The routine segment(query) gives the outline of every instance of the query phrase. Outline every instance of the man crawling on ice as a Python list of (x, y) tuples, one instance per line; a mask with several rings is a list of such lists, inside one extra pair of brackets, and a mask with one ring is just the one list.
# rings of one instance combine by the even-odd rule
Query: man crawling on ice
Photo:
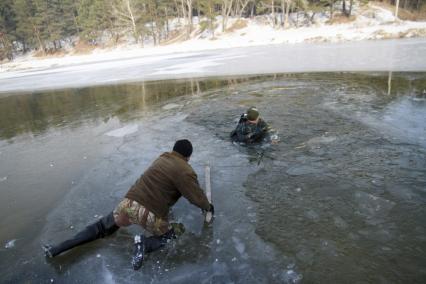
[(188, 163), (193, 150), (191, 142), (185, 139), (176, 141), (172, 151), (161, 154), (141, 176), (129, 190), (123, 199), (112, 212), (95, 223), (90, 225), (70, 239), (54, 246), (43, 245), (46, 257), (54, 257), (77, 246), (112, 234), (120, 228), (134, 224), (139, 224), (153, 236), (136, 235), (134, 239), (134, 254), (132, 260), (132, 266), (136, 270), (141, 267), (145, 254), (157, 250), (165, 245), (170, 240), (176, 237), (183, 229), (183, 224), (169, 223), (168, 218), (169, 211), (182, 195), (197, 207), (201, 208), (203, 212), (210, 212), (214, 215), (214, 207), (208, 200), (203, 190), (200, 188), (196, 173)]

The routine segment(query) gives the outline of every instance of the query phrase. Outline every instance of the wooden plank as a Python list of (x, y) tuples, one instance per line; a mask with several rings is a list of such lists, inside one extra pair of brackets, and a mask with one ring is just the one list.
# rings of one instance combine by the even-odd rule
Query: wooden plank
[[(206, 165), (205, 170), (205, 174), (206, 192), (206, 196), (210, 204), (211, 202), (211, 191), (210, 174), (210, 166), (208, 165)], [(212, 218), (213, 217), (211, 212), (207, 212), (205, 217), (205, 221), (209, 223), (211, 222)]]

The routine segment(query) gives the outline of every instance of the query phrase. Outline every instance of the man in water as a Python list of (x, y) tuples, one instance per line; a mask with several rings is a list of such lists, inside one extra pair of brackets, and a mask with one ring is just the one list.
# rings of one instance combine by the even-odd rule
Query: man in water
[(260, 117), (259, 112), (256, 107), (250, 107), (246, 112), (242, 114), (235, 130), (232, 131), (230, 135), (233, 142), (236, 142), (246, 144), (254, 144), (259, 143), (266, 142), (274, 144), (278, 143), (279, 139), (275, 131)]
[(172, 151), (161, 154), (141, 176), (129, 190), (124, 198), (112, 212), (95, 223), (88, 226), (72, 238), (55, 246), (43, 245), (46, 257), (54, 257), (74, 247), (112, 234), (120, 228), (134, 224), (140, 225), (153, 236), (136, 235), (134, 239), (135, 251), (132, 260), (133, 269), (137, 270), (141, 267), (145, 254), (156, 250), (162, 247), (171, 239), (176, 238), (177, 230), (183, 228), (173, 224), (169, 224), (168, 215), (170, 209), (178, 200), (182, 196), (205, 212), (214, 213), (214, 207), (209, 202), (198, 182), (197, 176), (192, 167), (188, 163), (193, 150), (191, 142), (185, 139), (176, 141)]

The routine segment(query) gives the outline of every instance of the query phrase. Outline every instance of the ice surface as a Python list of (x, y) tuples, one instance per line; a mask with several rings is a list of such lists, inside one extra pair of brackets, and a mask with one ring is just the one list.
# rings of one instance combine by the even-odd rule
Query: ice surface
[(216, 62), (212, 59), (209, 60), (192, 62), (188, 63), (182, 63), (169, 66), (161, 68), (157, 68), (155, 72), (154, 72), (150, 74), (154, 76), (161, 75), (168, 75), (173, 74), (171, 75), (182, 74), (194, 74), (203, 72), (205, 69), (211, 67), (221, 65), (221, 63)]
[(383, 114), (383, 123), (394, 133), (399, 136), (409, 137), (411, 140), (416, 141), (426, 147), (426, 113), (425, 109), (426, 105), (425, 101), (417, 101), (410, 97), (404, 97), (388, 105)]
[[(1, 281), (9, 283), (54, 279), (58, 282), (123, 283), (290, 283), (298, 281), (331, 283), (342, 282), (397, 282), (416, 283), (424, 277), (422, 273), (425, 235), (424, 176), (426, 154), (421, 145), (407, 143), (407, 136), (388, 140), (389, 128), (379, 131), (352, 114), (358, 111), (362, 117), (374, 113), (374, 119), (383, 118), (393, 104), (403, 100), (403, 96), (381, 96), (381, 87), (388, 79), (382, 74), (340, 74), (289, 74), (230, 81), (226, 84), (211, 92), (156, 100), (154, 104), (137, 107), (141, 99), (138, 88), (113, 89), (121, 96), (105, 96), (105, 88), (96, 99), (97, 109), (86, 109), (84, 115), (67, 116), (67, 123), (57, 127), (56, 116), (46, 116), (44, 128), (33, 130), (34, 121), (30, 118), (28, 124), (14, 124), (23, 131), (0, 145), (2, 154), (1, 173), (10, 177), (1, 189), (3, 223), (2, 238), (6, 240), (23, 235), (32, 237), (12, 250), (2, 250)], [(130, 264), (133, 235), (142, 231), (136, 226), (121, 229), (114, 235), (75, 249), (51, 261), (46, 261), (40, 251), (40, 243), (63, 240), (96, 220), (96, 216), (108, 214), (124, 196), (128, 189), (158, 155), (171, 149), (175, 139), (188, 138), (193, 142), (194, 152), (190, 162), (203, 185), (205, 163), (210, 161), (213, 202), (216, 208), (216, 218), (212, 226), (204, 226), (201, 211), (182, 199), (172, 209), (172, 219), (185, 224), (186, 232), (162, 250), (148, 255), (140, 272), (134, 273)], [(258, 164), (260, 148), (236, 146), (229, 141), (229, 132), (235, 125), (233, 119), (253, 103), (257, 106), (266, 120), (282, 133), (282, 143), (266, 148), (262, 162)], [(33, 110), (34, 102), (46, 96), (8, 97)], [(135, 125), (144, 125), (122, 139), (114, 139), (104, 134), (119, 130), (124, 133)], [(165, 110), (162, 106), (175, 103), (182, 106)], [(414, 74), (399, 74), (401, 80), (411, 79)], [(135, 96), (126, 96), (122, 90), (135, 92)], [(159, 82), (169, 93), (168, 82)], [(26, 203), (20, 196), (29, 196)], [(411, 112), (405, 111), (408, 121)]]
[(121, 128), (110, 131), (105, 134), (105, 135), (113, 137), (124, 137), (124, 136), (132, 134), (138, 131), (138, 125), (134, 124), (132, 125), (128, 125)]
[(234, 240), (236, 250), (242, 255), (244, 254), (245, 250), (245, 246), (238, 238), (234, 237), (232, 237), (233, 242)]
[(322, 172), (322, 170), (318, 168), (316, 168), (309, 166), (302, 165), (302, 166), (291, 167), (291, 168), (286, 171), (288, 173), (286, 174), (297, 176), (301, 175), (314, 174), (318, 174)]
[(378, 224), (384, 221), (384, 218), (386, 218), (390, 211), (395, 205), (395, 203), (391, 201), (368, 193), (362, 192), (355, 192), (355, 198), (359, 205), (358, 209), (360, 213), (368, 218), (367, 222), (374, 224)]
[(308, 144), (314, 146), (312, 145), (321, 144), (327, 144), (335, 141), (336, 139), (336, 137), (320, 136), (322, 137), (316, 137), (312, 138), (306, 142)]

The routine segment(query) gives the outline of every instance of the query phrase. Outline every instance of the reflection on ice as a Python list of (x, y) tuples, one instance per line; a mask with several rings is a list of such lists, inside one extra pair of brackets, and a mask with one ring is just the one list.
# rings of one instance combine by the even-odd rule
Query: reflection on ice
[(396, 135), (405, 137), (411, 141), (416, 142), (426, 147), (426, 100), (419, 100), (418, 98), (405, 96), (390, 104), (385, 110), (383, 114), (383, 121)]

